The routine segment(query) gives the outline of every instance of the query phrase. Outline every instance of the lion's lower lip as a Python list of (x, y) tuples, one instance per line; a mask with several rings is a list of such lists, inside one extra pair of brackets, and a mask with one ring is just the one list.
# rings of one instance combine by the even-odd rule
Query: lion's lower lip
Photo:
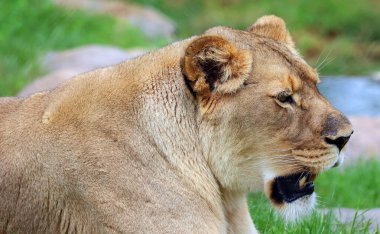
[(314, 191), (314, 186), (313, 181), (315, 176), (307, 172), (303, 172), (291, 175), (278, 177), (274, 179), (272, 186), (272, 190), (271, 197), (275, 202), (280, 203), (286, 202), (290, 203), (302, 197), (307, 195), (311, 195)]

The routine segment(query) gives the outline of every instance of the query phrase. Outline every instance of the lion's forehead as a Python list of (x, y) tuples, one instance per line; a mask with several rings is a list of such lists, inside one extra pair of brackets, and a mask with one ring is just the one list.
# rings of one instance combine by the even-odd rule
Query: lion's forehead
[[(269, 62), (278, 61), (278, 65), (286, 67), (292, 75), (298, 76), (302, 80), (316, 84), (320, 81), (318, 75), (315, 69), (308, 65), (295, 49), (284, 43), (275, 41), (271, 39), (252, 33), (246, 31), (238, 30), (226, 27), (219, 26), (207, 30), (205, 34), (216, 35), (220, 35), (233, 42), (237, 48), (251, 51), (255, 56), (253, 56), (261, 60), (265, 60)], [(265, 63), (260, 66), (265, 65), (269, 63)]]
[[(308, 65), (298, 53), (294, 49), (290, 48), (282, 43), (275, 42), (270, 40), (261, 39), (254, 44), (255, 49), (252, 49), (254, 54), (256, 53), (265, 60), (268, 61), (263, 65), (271, 63), (273, 61), (279, 66), (284, 68), (287, 72), (286, 76), (295, 76), (299, 77), (302, 81), (309, 82), (316, 84), (319, 82), (318, 74), (315, 69)], [(264, 52), (266, 56), (263, 56)]]

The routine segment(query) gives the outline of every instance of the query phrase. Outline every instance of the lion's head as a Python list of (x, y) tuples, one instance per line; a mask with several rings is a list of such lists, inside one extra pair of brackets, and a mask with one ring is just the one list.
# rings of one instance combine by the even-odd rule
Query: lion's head
[(330, 105), (328, 101), (320, 94), (316, 86), (319, 81), (318, 74), (298, 54), (282, 19), (274, 16), (266, 16), (261, 18), (245, 32), (222, 27), (218, 27), (208, 30), (204, 35), (193, 40), (188, 47), (182, 65), (183, 74), (198, 103), (200, 131), (202, 146), (210, 167), (223, 190), (237, 192), (242, 192), (263, 190), (270, 201), (289, 220), (295, 220), (311, 210), (315, 202), (313, 179), (321, 172), (338, 165), (343, 161), (342, 150), (353, 132), (349, 120)]

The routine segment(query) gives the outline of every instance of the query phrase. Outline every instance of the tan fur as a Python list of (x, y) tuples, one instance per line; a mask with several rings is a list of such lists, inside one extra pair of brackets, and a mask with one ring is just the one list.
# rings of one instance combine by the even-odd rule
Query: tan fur
[[(315, 173), (330, 168), (337, 160), (337, 148), (327, 144), (323, 138), (345, 136), (351, 133), (351, 124), (319, 94), (315, 85), (317, 74), (289, 47), (286, 28), (278, 24), (280, 19), (271, 17), (257, 20), (261, 26), (269, 30), (260, 30), (260, 37), (255, 33), (219, 27), (208, 30), (205, 35), (184, 40), (125, 63), (83, 74), (52, 91), (36, 94), (24, 99), (10, 98), (0, 100), (0, 232), (5, 233), (257, 233), (247, 209), (246, 192), (268, 190), (266, 176), (271, 173), (276, 176), (290, 174), (306, 168)], [(280, 104), (275, 95), (285, 90), (297, 96), (296, 105)], [(275, 30), (280, 30), (279, 36), (273, 36)]]
[(294, 47), (294, 43), (289, 33), (286, 28), (285, 22), (282, 19), (272, 15), (268, 15), (270, 16), (265, 16), (260, 18), (257, 22), (248, 29), (248, 31), (265, 37), (270, 38), (276, 41), (282, 42), (289, 45), (289, 46)]
[(189, 80), (193, 82), (193, 89), (195, 92), (210, 96), (210, 84), (207, 85), (206, 76), (200, 65), (202, 63), (212, 62), (207, 69), (210, 70), (216, 69), (220, 72), (220, 76), (214, 85), (217, 92), (224, 93), (234, 93), (241, 87), (250, 74), (252, 67), (252, 59), (249, 52), (243, 50), (239, 51), (223, 38), (216, 36), (205, 36), (196, 40), (187, 48), (184, 60), (184, 69)]

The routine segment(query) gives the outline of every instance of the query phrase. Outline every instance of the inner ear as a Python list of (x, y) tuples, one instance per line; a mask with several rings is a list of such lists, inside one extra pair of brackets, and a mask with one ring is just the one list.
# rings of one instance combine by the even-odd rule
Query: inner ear
[(214, 92), (227, 93), (232, 93), (237, 91), (243, 84), (251, 72), (252, 63), (252, 59), (251, 55), (248, 51), (238, 50), (227, 40), (219, 36), (203, 36), (196, 39), (187, 47), (183, 63), (183, 72), (193, 91), (198, 95), (209, 95)]
[(286, 27), (286, 25), (283, 19), (279, 17), (272, 15), (268, 15), (260, 18), (251, 26), (248, 29), (248, 31), (274, 40), (280, 42), (285, 43), (291, 46), (292, 47), (294, 47), (294, 43)]

